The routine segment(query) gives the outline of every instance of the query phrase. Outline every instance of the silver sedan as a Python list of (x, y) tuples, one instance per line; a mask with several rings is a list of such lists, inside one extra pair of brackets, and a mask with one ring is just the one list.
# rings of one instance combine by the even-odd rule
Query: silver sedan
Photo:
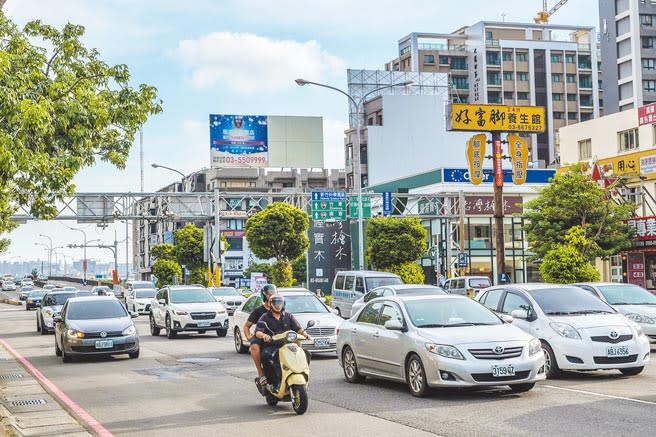
[(420, 284), (395, 284), (375, 288), (354, 302), (351, 310), (351, 314), (354, 315), (368, 302), (376, 298), (399, 295), (443, 295), (448, 293), (442, 289), (442, 288), (430, 285)]
[(368, 376), (406, 382), (412, 395), (425, 396), (431, 387), (509, 386), (515, 393), (531, 390), (537, 381), (545, 379), (544, 358), (540, 341), (511, 324), (512, 318), (503, 319), (477, 302), (463, 296), (437, 295), (433, 296), (395, 296), (373, 299), (357, 314), (340, 325), (337, 338), (337, 354), (347, 382), (358, 383)]

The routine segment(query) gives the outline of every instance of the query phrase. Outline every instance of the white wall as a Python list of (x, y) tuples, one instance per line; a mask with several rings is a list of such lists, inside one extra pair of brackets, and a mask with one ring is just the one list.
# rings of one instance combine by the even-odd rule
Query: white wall
[(275, 116), (268, 116), (268, 130), (269, 160), (268, 167), (297, 168), (323, 168), (324, 164), (323, 155), (323, 122), (322, 117)]
[(369, 186), (425, 172), (442, 167), (455, 167), (464, 168), (468, 166), (466, 156), (466, 143), (473, 133), (446, 131), (444, 100), (441, 96), (393, 95), (395, 96), (383, 96), (383, 126), (368, 126), (368, 168)]

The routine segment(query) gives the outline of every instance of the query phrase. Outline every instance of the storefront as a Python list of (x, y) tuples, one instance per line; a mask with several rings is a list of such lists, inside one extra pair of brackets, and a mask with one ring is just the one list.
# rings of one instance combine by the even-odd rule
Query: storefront
[(627, 224), (635, 230), (635, 242), (634, 247), (622, 253), (622, 257), (624, 280), (629, 283), (635, 284), (650, 290), (656, 290), (656, 216), (638, 217), (628, 220)]

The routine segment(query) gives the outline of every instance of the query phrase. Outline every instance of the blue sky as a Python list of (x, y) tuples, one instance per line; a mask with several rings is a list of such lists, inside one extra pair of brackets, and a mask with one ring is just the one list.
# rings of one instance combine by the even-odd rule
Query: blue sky
[[(422, 0), (391, 1), (387, 0), (191, 0), (187, 1), (151, 0), (7, 0), (4, 12), (19, 25), (36, 18), (59, 27), (69, 22), (86, 26), (86, 45), (98, 48), (109, 64), (126, 63), (129, 67), (135, 84), (145, 82), (157, 87), (164, 102), (164, 112), (150, 120), (144, 128), (145, 190), (154, 190), (171, 182), (175, 175), (163, 170), (151, 169), (150, 163), (155, 162), (177, 168), (187, 173), (209, 165), (209, 134), (207, 121), (209, 113), (230, 113), (276, 115), (307, 115), (324, 117), (325, 163), (327, 167), (342, 167), (343, 132), (347, 118), (347, 105), (342, 96), (324, 89), (296, 86), (292, 80), (299, 77), (345, 87), (346, 68), (382, 69), (385, 62), (396, 56), (398, 39), (413, 31), (449, 32), (481, 20), (530, 22), (543, 3), (539, 0), (470, 1)], [(103, 163), (82, 171), (75, 180), (79, 191), (139, 191), (139, 153), (135, 146), (125, 170), (119, 171)], [(13, 239), (11, 253), (1, 258), (37, 259), (45, 253), (33, 243), (45, 240), (37, 235), (45, 232), (55, 237), (55, 246), (78, 241), (81, 235), (58, 224), (38, 222), (25, 225), (8, 235)], [(552, 18), (551, 23), (598, 26), (597, 2), (593, 0), (575, 0), (566, 4)], [(112, 226), (103, 232), (92, 226), (87, 228), (94, 236), (107, 242), (114, 239)], [(89, 249), (89, 257), (110, 259), (110, 252)], [(81, 258), (81, 251), (67, 250), (74, 258)], [(119, 229), (119, 240), (124, 238), (124, 231)]]

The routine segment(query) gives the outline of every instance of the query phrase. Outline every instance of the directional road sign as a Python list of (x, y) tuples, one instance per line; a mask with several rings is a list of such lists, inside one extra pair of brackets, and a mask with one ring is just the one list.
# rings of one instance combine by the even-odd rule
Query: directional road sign
[[(351, 218), (359, 218), (358, 211), (358, 196), (350, 196), (349, 210), (349, 214)], [(371, 218), (371, 200), (370, 196), (362, 196), (363, 204), (362, 208), (363, 210), (363, 218)]]
[(342, 192), (312, 192), (312, 200), (311, 204), (312, 212), (312, 220), (317, 221), (333, 220), (342, 221), (346, 220), (346, 205), (347, 207), (346, 193)]

